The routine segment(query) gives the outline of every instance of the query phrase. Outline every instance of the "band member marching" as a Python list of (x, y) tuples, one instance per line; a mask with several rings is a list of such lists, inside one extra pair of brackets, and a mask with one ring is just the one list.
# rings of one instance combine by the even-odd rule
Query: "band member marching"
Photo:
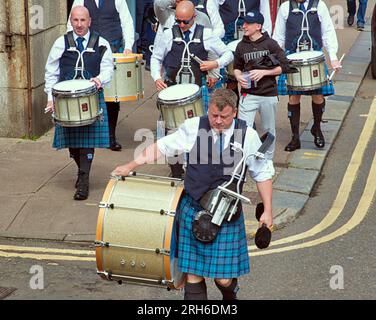
[[(45, 81), (45, 91), (48, 96), (48, 103), (46, 108), (46, 112), (54, 112), (54, 104), (52, 94), (52, 89), (55, 84), (62, 81), (70, 80), (74, 78), (89, 79), (100, 89), (106, 84), (110, 82), (113, 74), (113, 63), (110, 45), (107, 41), (96, 33), (89, 30), (91, 22), (89, 12), (84, 6), (76, 6), (72, 11), (70, 19), (73, 29), (74, 30), (58, 38), (55, 42), (51, 50), (46, 64)], [(74, 195), (74, 200), (84, 200), (88, 198), (89, 192), (89, 176), (94, 154), (95, 148), (109, 148), (109, 142), (107, 110), (102, 91), (100, 92), (99, 101), (99, 106), (103, 111), (103, 120), (98, 120), (93, 124), (85, 126), (75, 127), (64, 127), (56, 123), (53, 147), (58, 149), (69, 148), (70, 155), (76, 163), (78, 168), (78, 178), (76, 182), (76, 191)]]
[[(249, 272), (249, 260), (243, 213), (240, 205), (232, 209), (228, 219), (224, 219), (215, 230), (214, 234), (204, 235), (206, 223), (200, 226), (196, 223), (205, 213), (205, 203), (211, 194), (230, 182), (233, 177), (233, 168), (237, 167), (240, 161), (244, 161), (243, 165), (248, 167), (248, 171), (257, 184), (258, 191), (264, 204), (264, 210), (260, 219), (260, 225), (265, 224), (269, 229), (272, 225), (272, 177), (274, 173), (273, 161), (263, 158), (259, 158), (255, 155), (262, 145), (257, 133), (242, 120), (235, 119), (237, 111), (236, 107), (237, 97), (233, 91), (226, 89), (217, 89), (211, 96), (208, 115), (189, 119), (182, 124), (177, 131), (159, 140), (145, 149), (142, 154), (133, 161), (114, 170), (112, 174), (116, 176), (127, 176), (142, 164), (150, 163), (163, 156), (173, 155), (176, 151), (189, 153), (185, 183), (185, 193), (179, 203), (175, 217), (175, 221), (177, 232), (178, 270), (186, 275), (186, 280), (184, 294), (184, 300), (207, 300), (207, 289), (205, 278), (213, 278), (217, 287), (221, 292), (224, 300), (232, 300), (237, 298), (238, 284), (238, 277)], [(237, 183), (241, 186), (237, 189), (241, 193), (243, 181), (241, 174)], [(243, 157), (237, 157), (238, 149), (243, 150)]]
[[(328, 9), (324, 1), (318, 0), (291, 0), (282, 3), (278, 12), (273, 38), (278, 42), (281, 47), (285, 49), (287, 55), (297, 52), (308, 51), (313, 50), (320, 51), (324, 48), (327, 50), (332, 68), (337, 71), (341, 68), (341, 64), (337, 57), (338, 43), (334, 26)], [(311, 133), (314, 138), (314, 142), (317, 148), (324, 148), (325, 144), (325, 139), (321, 129), (322, 118), (325, 108), (325, 96), (329, 96), (334, 94), (334, 89), (332, 81), (318, 89), (305, 91), (288, 90), (286, 86), (286, 75), (284, 74), (279, 77), (278, 90), (280, 95), (289, 95), (288, 110), (288, 115), (290, 122), (292, 134), (292, 139), (284, 149), (290, 152), (301, 148), (299, 136), (300, 112), (300, 103), (301, 95), (308, 95), (312, 97), (312, 110), (314, 122), (311, 128)]]
[[(73, 8), (78, 5), (86, 7), (89, 11), (92, 21), (91, 30), (96, 32), (110, 43), (111, 47), (113, 53), (121, 53), (128, 54), (132, 53), (132, 49), (134, 42), (134, 31), (133, 20), (127, 5), (127, 1), (123, 0), (75, 0), (73, 4)], [(113, 151), (120, 151), (123, 147), (117, 142), (116, 135), (116, 130), (120, 108), (120, 102), (107, 102), (108, 117), (110, 134), (110, 149)], [(69, 19), (67, 25), (67, 29), (69, 32), (72, 28)]]
[[(207, 83), (209, 87), (213, 87), (218, 79), (216, 78), (210, 78), (206, 79), (206, 72), (214, 69), (223, 67), (230, 63), (233, 59), (233, 55), (219, 38), (213, 35), (212, 30), (203, 27), (195, 22), (196, 15), (194, 4), (189, 1), (182, 1), (177, 5), (176, 12), (176, 25), (171, 29), (164, 30), (163, 37), (157, 37), (155, 43), (153, 53), (151, 60), (151, 75), (155, 82), (156, 87), (158, 91), (162, 90), (171, 85), (186, 83), (193, 83), (201, 87)], [(173, 177), (181, 177), (183, 171), (182, 168), (172, 172)], [(208, 61), (208, 55), (211, 52), (219, 57), (216, 61)], [(208, 97), (204, 96), (204, 105), (208, 106)], [(193, 56), (198, 58), (203, 63), (199, 63), (191, 57)]]

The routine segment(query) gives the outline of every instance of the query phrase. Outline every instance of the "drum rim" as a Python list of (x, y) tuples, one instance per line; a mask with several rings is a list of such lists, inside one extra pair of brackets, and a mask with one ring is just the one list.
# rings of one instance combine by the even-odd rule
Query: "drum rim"
[(319, 89), (324, 86), (327, 85), (327, 81), (323, 81), (323, 82), (314, 85), (306, 86), (294, 86), (288, 85), (286, 84), (288, 90), (293, 91), (310, 91)]
[[(286, 58), (290, 60), (290, 62), (291, 62), (296, 65), (310, 65), (314, 62), (320, 63), (324, 61), (325, 61), (325, 54), (320, 51), (301, 51), (303, 52), (298, 52), (287, 55)], [(289, 58), (289, 56), (301, 53), (303, 53), (304, 52), (317, 52), (321, 54), (317, 56), (305, 59), (301, 59), (297, 58), (293, 59)]]
[(202, 95), (202, 90), (199, 86), (199, 88), (198, 92), (197, 92), (192, 95), (181, 99), (167, 100), (162, 99), (158, 96), (157, 102), (159, 106), (160, 105), (168, 107), (173, 107), (178, 106), (185, 105), (188, 103), (197, 101)]
[(94, 95), (98, 93), (98, 89), (96, 87), (94, 83), (93, 86), (90, 87), (85, 89), (73, 91), (67, 91), (52, 89), (52, 95), (57, 98), (61, 97), (65, 97), (76, 98)]
[(143, 55), (134, 53), (126, 55), (122, 53), (113, 53), (113, 57), (115, 61), (116, 59), (116, 63), (130, 63), (143, 60)]
[(78, 127), (87, 126), (92, 124), (99, 120), (103, 113), (103, 109), (99, 110), (97, 115), (94, 118), (82, 120), (80, 121), (75, 120), (75, 121), (60, 120), (55, 117), (55, 114), (52, 114), (53, 122), (56, 124), (58, 124), (63, 127)]

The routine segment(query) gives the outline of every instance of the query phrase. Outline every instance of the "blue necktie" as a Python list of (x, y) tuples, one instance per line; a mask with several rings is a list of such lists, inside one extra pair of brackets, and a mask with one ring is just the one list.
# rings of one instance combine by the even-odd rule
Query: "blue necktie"
[(306, 11), (304, 4), (305, 3), (300, 3), (299, 5), (299, 9), (305, 13)]
[(103, 7), (104, 4), (104, 0), (99, 0), (98, 7), (99, 9)]
[(219, 133), (219, 135), (215, 144), (216, 146), (217, 151), (220, 155), (222, 153), (223, 149), (223, 133)]
[(82, 53), (84, 50), (83, 41), (86, 40), (82, 37), (78, 37), (76, 41), (77, 41), (77, 46), (78, 44), (77, 49)]
[(184, 32), (184, 40), (187, 44), (190, 40), (190, 30), (188, 30)]

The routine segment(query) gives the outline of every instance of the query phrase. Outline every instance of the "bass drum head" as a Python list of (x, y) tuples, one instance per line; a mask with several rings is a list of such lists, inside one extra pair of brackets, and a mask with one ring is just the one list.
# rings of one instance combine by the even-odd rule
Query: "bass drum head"
[(178, 101), (186, 98), (189, 97), (197, 95), (200, 91), (200, 87), (198, 85), (194, 84), (179, 84), (172, 86), (165, 89), (160, 92), (158, 96), (158, 100), (163, 102), (169, 102)]

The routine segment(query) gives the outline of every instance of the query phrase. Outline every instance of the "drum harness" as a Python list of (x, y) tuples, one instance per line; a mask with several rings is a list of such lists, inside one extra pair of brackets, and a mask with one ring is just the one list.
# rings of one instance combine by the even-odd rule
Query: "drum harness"
[[(99, 38), (99, 34), (94, 32), (90, 37), (89, 42), (86, 49), (85, 49), (81, 52), (77, 49), (76, 44), (76, 43), (73, 36), (73, 32), (69, 32), (67, 35), (68, 43), (70, 47), (66, 51), (72, 52), (76, 52), (78, 55), (75, 68), (75, 75), (73, 79), (81, 79), (90, 80), (85, 78), (84, 71), (85, 71), (83, 55), (87, 52), (91, 53), (95, 53), (94, 47), (96, 43)], [(106, 51), (106, 49), (104, 46), (104, 49), (101, 49), (101, 59)], [(80, 71), (81, 75), (79, 76), (78, 74)]]
[(209, 191), (201, 198), (200, 203), (204, 210), (197, 212), (192, 225), (192, 230), (196, 239), (204, 243), (211, 243), (216, 237), (224, 220), (231, 221), (235, 221), (240, 216), (239, 208), (240, 202), (251, 203), (250, 199), (241, 195), (240, 190), (242, 182), (245, 181), (246, 166), (246, 162), (249, 157), (254, 156), (257, 160), (261, 159), (265, 159), (265, 154), (276, 138), (268, 131), (261, 139), (263, 142), (261, 146), (256, 153), (248, 155), (244, 154), (243, 146), (238, 142), (231, 143), (231, 147), (236, 152), (242, 152), (242, 157), (233, 172), (231, 179), (215, 189)]
[[(89, 39), (89, 42), (86, 48), (81, 52), (77, 49), (75, 39), (74, 41), (73, 32), (68, 32), (67, 37), (69, 48), (66, 50), (69, 52), (76, 52), (78, 55), (75, 68), (75, 74), (73, 79), (78, 79), (91, 80), (86, 78), (84, 74), (85, 68), (83, 56), (86, 52), (95, 53), (94, 47), (99, 38), (99, 34), (95, 32), (92, 33)], [(107, 49), (106, 47), (99, 47), (101, 58), (102, 59)], [(98, 117), (99, 121), (103, 121), (103, 109), (101, 108), (99, 112), (99, 116)], [(80, 72), (80, 76), (77, 74)]]
[(180, 28), (173, 28), (173, 41), (176, 42), (183, 43), (185, 46), (182, 56), (181, 61), (181, 66), (176, 76), (178, 80), (177, 83), (182, 84), (188, 83), (189, 84), (195, 84), (195, 77), (191, 67), (191, 54), (189, 49), (190, 43), (197, 43), (197, 44), (201, 43), (201, 37), (203, 33), (203, 29), (196, 30), (196, 31), (192, 39), (187, 43), (183, 40), (182, 35)]
[[(305, 12), (300, 9), (296, 1), (292, 1), (291, 3), (293, 8), (292, 12), (296, 14), (300, 12), (303, 16), (301, 28), (301, 34), (297, 41), (297, 52), (304, 51), (313, 51), (313, 40), (310, 35), (310, 31), (308, 19), (308, 15), (310, 12), (315, 13), (317, 13), (318, 9), (317, 10), (319, 0), (314, 0), (311, 8), (307, 10)], [(305, 32), (309, 40), (308, 42), (306, 41), (301, 42), (302, 39), (304, 35)], [(308, 43), (309, 45), (311, 47), (308, 47)]]
[(245, 16), (247, 12), (244, 0), (239, 0), (238, 5), (238, 16), (236, 20), (235, 21), (235, 28), (234, 39), (242, 39), (244, 34), (242, 27), (238, 26), (238, 22), (240, 18)]

